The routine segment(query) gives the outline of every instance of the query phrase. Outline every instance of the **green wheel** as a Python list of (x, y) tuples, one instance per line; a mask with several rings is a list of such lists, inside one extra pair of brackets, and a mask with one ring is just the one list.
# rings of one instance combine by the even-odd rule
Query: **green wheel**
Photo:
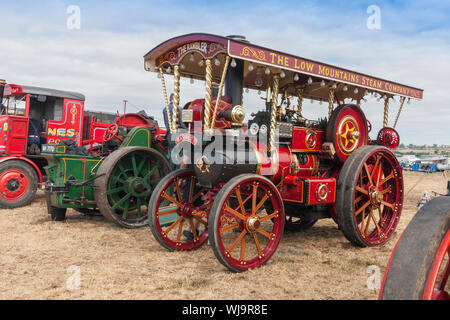
[(163, 177), (169, 173), (170, 169), (168, 160), (160, 153), (152, 149), (141, 147), (123, 147), (110, 154), (102, 163), (97, 172), (99, 178), (95, 180), (94, 189), (94, 195), (98, 208), (103, 216), (109, 220), (127, 228), (137, 228), (147, 225), (148, 221), (147, 216), (149, 199), (155, 187)]

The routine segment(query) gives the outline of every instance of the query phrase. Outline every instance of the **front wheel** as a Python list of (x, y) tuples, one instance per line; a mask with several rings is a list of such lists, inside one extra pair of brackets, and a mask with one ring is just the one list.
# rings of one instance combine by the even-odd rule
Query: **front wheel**
[(28, 205), (33, 199), (37, 190), (38, 184), (38, 178), (34, 168), (25, 162), (20, 160), (7, 160), (7, 161), (0, 163), (0, 206), (7, 208), (15, 208)]
[[(263, 176), (251, 174), (242, 174), (230, 180), (218, 193), (211, 209), (209, 224), (209, 236), (211, 246), (218, 260), (229, 269), (234, 272), (241, 272), (261, 266), (269, 260), (276, 251), (282, 236), (285, 222), (283, 202), (280, 193), (272, 182)], [(269, 212), (267, 208), (272, 208)]]
[(170, 251), (176, 250), (181, 251), (192, 250), (198, 248), (208, 240), (208, 219), (210, 203), (206, 198), (208, 193), (208, 189), (197, 185), (197, 179), (193, 170), (187, 169), (179, 169), (164, 177), (156, 187), (150, 199), (148, 216), (150, 229), (156, 240), (164, 247)]
[(403, 183), (402, 170), (395, 156), (389, 149), (379, 146), (363, 146), (354, 152), (345, 163), (340, 173), (337, 187), (336, 206), (339, 226), (347, 239), (356, 245), (362, 247), (382, 245), (388, 241), (395, 231), (401, 214), (403, 202)]

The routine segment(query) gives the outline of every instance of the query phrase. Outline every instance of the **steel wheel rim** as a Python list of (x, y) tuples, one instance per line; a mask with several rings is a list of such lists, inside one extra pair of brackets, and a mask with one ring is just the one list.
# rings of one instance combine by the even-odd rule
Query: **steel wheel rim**
[(146, 220), (148, 209), (142, 209), (142, 206), (147, 206), (149, 199), (154, 188), (163, 175), (161, 171), (163, 169), (156, 161), (144, 156), (140, 159), (135, 156), (141, 152), (132, 152), (118, 160), (108, 178), (107, 185), (107, 200), (114, 215), (120, 220), (126, 221), (129, 223), (139, 223)]
[(9, 169), (0, 174), (0, 197), (8, 201), (15, 201), (23, 198), (26, 194), (29, 188), (30, 182), (28, 177), (22, 170), (16, 169)]
[[(446, 234), (437, 252), (425, 286), (423, 297), (424, 300), (450, 300), (450, 294), (445, 290), (450, 276), (450, 229)], [(447, 261), (445, 265), (443, 263), (447, 256)]]
[(375, 151), (365, 158), (356, 181), (353, 202), (354, 221), (359, 235), (369, 246), (374, 246), (383, 244), (388, 240), (395, 230), (399, 220), (401, 213), (403, 201), (403, 179), (401, 173), (401, 169), (398, 167), (397, 162), (390, 153)]
[[(208, 219), (210, 206), (208, 202), (201, 200), (208, 194), (208, 189), (196, 187), (197, 178), (193, 172), (182, 172), (169, 180), (164, 186), (158, 198), (153, 214), (156, 228), (162, 240), (174, 250), (191, 250), (199, 247), (204, 244), (208, 237)], [(161, 218), (172, 214), (176, 214), (178, 218), (167, 226), (163, 226), (160, 221)], [(183, 231), (190, 231), (193, 236), (193, 240), (189, 241), (183, 237)], [(194, 221), (198, 221), (200, 230), (198, 235)], [(167, 203), (162, 203), (163, 199)]]
[[(255, 268), (265, 263), (276, 251), (282, 235), (284, 224), (284, 214), (283, 205), (279, 199), (273, 195), (273, 191), (269, 183), (262, 179), (256, 179), (252, 177), (239, 182), (225, 198), (219, 212), (216, 232), (218, 245), (224, 259), (234, 268), (240, 270), (245, 270)], [(265, 205), (263, 200), (265, 196), (269, 196), (264, 202), (270, 201), (273, 209), (270, 213), (263, 214)], [(231, 208), (228, 202), (232, 196), (238, 199), (238, 206), (235, 208)], [(249, 244), (254, 245), (252, 258), (248, 258)], [(251, 201), (251, 210), (247, 209), (246, 204)], [(265, 229), (272, 223), (271, 233)], [(240, 232), (232, 232), (235, 228), (239, 228)], [(228, 234), (232, 234), (228, 239), (224, 239)], [(250, 190), (245, 191), (246, 187), (250, 187)], [(258, 193), (261, 189), (264, 193)]]

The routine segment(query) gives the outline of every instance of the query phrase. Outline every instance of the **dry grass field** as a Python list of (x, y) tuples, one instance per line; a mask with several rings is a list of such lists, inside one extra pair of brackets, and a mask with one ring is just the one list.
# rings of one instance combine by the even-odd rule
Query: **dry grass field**
[[(245, 273), (235, 274), (228, 271), (217, 261), (210, 247), (206, 245), (198, 250), (191, 252), (168, 252), (155, 241), (148, 227), (137, 230), (126, 230), (106, 221), (101, 217), (90, 218), (72, 210), (68, 211), (68, 220), (63, 223), (50, 221), (46, 211), (44, 195), (40, 191), (34, 203), (27, 207), (11, 210), (0, 210), (0, 299), (262, 299), (376, 299), (378, 291), (367, 288), (367, 266), (378, 265), (382, 273), (397, 239), (417, 210), (416, 204), (423, 190), (445, 193), (446, 179), (442, 173), (429, 174), (405, 172), (405, 191), (407, 195), (403, 212), (397, 232), (388, 244), (379, 248), (355, 248), (346, 240), (332, 220), (322, 220), (307, 232), (285, 234), (276, 253), (266, 266)], [(70, 266), (79, 266), (82, 286), (76, 290), (67, 290), (66, 282), (72, 274)]]

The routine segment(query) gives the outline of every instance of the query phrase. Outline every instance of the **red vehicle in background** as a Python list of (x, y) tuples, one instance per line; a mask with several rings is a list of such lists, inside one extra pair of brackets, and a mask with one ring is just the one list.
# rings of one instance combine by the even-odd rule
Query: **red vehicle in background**
[(86, 111), (84, 107), (85, 96), (80, 93), (12, 84), (6, 84), (5, 80), (0, 80), (0, 99), (1, 103), (0, 126), (0, 207), (13, 208), (29, 204), (33, 199), (38, 187), (45, 179), (45, 172), (43, 167), (47, 165), (47, 161), (41, 154), (41, 145), (56, 145), (71, 138), (73, 145), (80, 146), (90, 144), (101, 143), (105, 131), (114, 121), (117, 115), (105, 113)]

